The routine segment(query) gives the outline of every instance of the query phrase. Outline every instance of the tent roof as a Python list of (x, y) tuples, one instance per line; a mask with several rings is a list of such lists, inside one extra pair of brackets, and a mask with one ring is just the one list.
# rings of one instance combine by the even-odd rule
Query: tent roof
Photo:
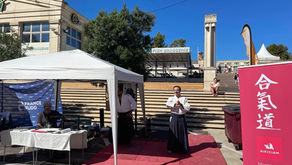
[(262, 46), (260, 50), (258, 51), (257, 56), (259, 60), (280, 60), (280, 57), (275, 56), (270, 54), (267, 50), (264, 44), (262, 44)]
[(117, 78), (117, 80), (125, 81), (130, 82), (143, 82), (143, 76), (115, 65), (108, 62), (95, 57), (83, 51), (75, 49), (77, 50), (64, 51), (42, 55), (37, 55), (19, 58), (17, 59), (6, 61), (0, 63), (0, 79), (23, 79), (27, 80), (32, 79), (60, 79), (67, 80), (105, 80)]

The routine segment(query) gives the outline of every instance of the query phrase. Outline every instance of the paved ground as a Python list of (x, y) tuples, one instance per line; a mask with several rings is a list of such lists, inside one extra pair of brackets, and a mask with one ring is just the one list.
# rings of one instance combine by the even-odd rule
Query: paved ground
[(215, 139), (215, 140), (220, 148), (221, 151), (228, 165), (241, 165), (243, 164), (242, 159), (242, 150), (239, 151), (235, 150), (235, 148), (232, 143), (229, 143), (225, 135), (225, 134), (224, 130), (216, 130), (212, 129), (214, 130), (205, 130), (208, 131), (210, 135), (212, 135)]
[[(229, 143), (225, 135), (224, 130), (217, 130), (211, 129), (213, 130), (190, 130), (190, 133), (195, 134), (199, 134), (212, 135), (217, 143), (228, 165), (242, 165), (242, 151), (236, 151), (232, 143)], [(8, 147), (6, 151), (7, 156), (6, 157), (6, 162), (2, 162), (4, 149), (3, 146), (0, 146), (0, 164), (19, 165), (32, 164), (32, 149), (27, 149), (23, 155), (23, 147)], [(38, 150), (38, 164), (47, 165), (63, 165), (68, 164), (68, 152), (57, 152), (51, 153), (46, 150)], [(100, 150), (108, 143), (108, 140), (104, 138), (95, 138), (90, 141), (89, 148), (85, 152), (84, 156), (84, 160), (88, 160)], [(71, 164), (82, 164), (83, 160), (82, 159), (82, 152), (79, 150), (73, 150), (71, 153)], [(157, 131), (153, 132), (151, 138), (161, 138), (163, 139), (167, 137), (167, 131)]]

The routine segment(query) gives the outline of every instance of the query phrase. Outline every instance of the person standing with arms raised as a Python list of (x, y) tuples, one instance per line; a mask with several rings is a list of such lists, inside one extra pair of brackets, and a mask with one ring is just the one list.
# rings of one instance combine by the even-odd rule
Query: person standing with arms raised
[(185, 113), (190, 110), (190, 106), (186, 97), (181, 96), (181, 87), (179, 86), (174, 86), (173, 88), (174, 94), (174, 96), (168, 98), (166, 105), (171, 111), (170, 121), (169, 128), (169, 132), (168, 139), (167, 148), (169, 152), (182, 153), (187, 153), (189, 149), (188, 139), (187, 126), (186, 120), (185, 117)]

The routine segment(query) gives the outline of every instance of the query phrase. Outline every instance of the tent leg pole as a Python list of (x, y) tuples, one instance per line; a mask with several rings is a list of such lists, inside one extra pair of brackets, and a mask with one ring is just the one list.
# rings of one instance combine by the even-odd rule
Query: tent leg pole
[(135, 132), (137, 132), (137, 109), (135, 109)]
[(6, 152), (6, 145), (4, 145), (4, 150), (3, 163), (5, 162)]

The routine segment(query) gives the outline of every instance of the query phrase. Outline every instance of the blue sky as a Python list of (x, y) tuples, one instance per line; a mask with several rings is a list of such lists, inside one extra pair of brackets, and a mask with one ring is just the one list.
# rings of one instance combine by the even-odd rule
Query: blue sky
[[(153, 38), (158, 31), (166, 36), (166, 44), (170, 44), (173, 40), (182, 38), (187, 40), (186, 46), (191, 47), (192, 53), (192, 60), (197, 60), (197, 48), (204, 52), (204, 16), (207, 14), (217, 14), (216, 45), (216, 60), (247, 60), (246, 49), (242, 37), (240, 33), (244, 24), (249, 24), (251, 28), (253, 40), (257, 52), (263, 43), (267, 46), (273, 43), (287, 45), (288, 51), (292, 53), (292, 0), (247, 0), (243, 1), (237, 0), (124, 0), (128, 8), (131, 10), (137, 6), (143, 11), (152, 12), (156, 17), (154, 26), (150, 34)], [(67, 0), (68, 4), (73, 8), (89, 19), (95, 19), (99, 11), (102, 10), (109, 12), (115, 9), (120, 10), (123, 5), (123, 0)]]

